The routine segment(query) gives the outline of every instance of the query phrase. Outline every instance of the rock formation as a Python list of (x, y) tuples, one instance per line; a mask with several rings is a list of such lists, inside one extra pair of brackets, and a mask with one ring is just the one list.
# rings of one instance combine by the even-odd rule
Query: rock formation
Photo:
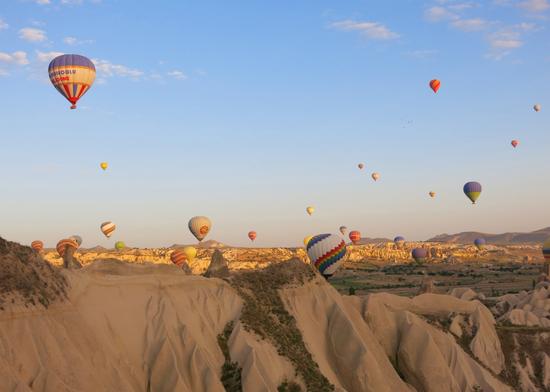
[(220, 250), (216, 249), (213, 254), (211, 260), (210, 264), (207, 270), (204, 275), (206, 277), (216, 277), (220, 278), (229, 277), (230, 273), (227, 260), (224, 257)]

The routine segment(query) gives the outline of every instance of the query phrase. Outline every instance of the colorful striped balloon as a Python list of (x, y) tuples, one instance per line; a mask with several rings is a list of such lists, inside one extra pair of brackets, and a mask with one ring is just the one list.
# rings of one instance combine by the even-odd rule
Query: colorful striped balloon
[(437, 93), (440, 87), (441, 83), (439, 80), (435, 79), (432, 79), (429, 84), (430, 88), (435, 92), (433, 93)]
[(340, 236), (332, 234), (321, 234), (313, 237), (307, 244), (307, 253), (310, 261), (321, 274), (326, 278), (332, 276), (338, 269), (343, 261), (346, 254), (346, 246), (344, 241)]
[(31, 248), (37, 252), (41, 252), (43, 250), (44, 246), (43, 242), (39, 240), (36, 240), (31, 243)]
[(550, 237), (549, 239), (545, 241), (542, 247), (542, 252), (545, 259), (550, 261)]
[(187, 261), (187, 257), (183, 250), (178, 249), (173, 251), (170, 257), (172, 262), (179, 267), (180, 267)]
[(423, 248), (416, 248), (412, 250), (411, 254), (413, 258), (417, 263), (421, 264), (425, 262), (427, 258), (428, 254), (428, 253), (427, 249)]
[(481, 184), (477, 182), (469, 182), (464, 185), (463, 190), (465, 194), (472, 202), (474, 204), (481, 194), (482, 188)]
[(349, 237), (353, 244), (356, 244), (361, 238), (361, 233), (358, 231), (354, 230), (349, 233)]
[(204, 216), (195, 216), (189, 220), (188, 225), (190, 232), (196, 237), (199, 242), (203, 240), (206, 237), (210, 230), (212, 225), (210, 219)]
[(57, 243), (56, 248), (57, 251), (60, 256), (63, 257), (67, 248), (67, 247), (71, 247), (75, 249), (78, 249), (78, 244), (75, 240), (69, 239), (62, 239)]
[(96, 71), (94, 64), (87, 58), (83, 56), (74, 54), (69, 54), (56, 57), (50, 62), (48, 70), (49, 77), (51, 82), (58, 91), (61, 94), (72, 104), (71, 109), (75, 109), (78, 101), (91, 87), (95, 79)]
[(307, 246), (307, 245), (309, 242), (313, 237), (314, 236), (306, 236), (303, 240), (304, 246), (308, 247)]
[(103, 234), (108, 238), (110, 238), (116, 228), (116, 226), (113, 222), (109, 221), (101, 224), (100, 228)]

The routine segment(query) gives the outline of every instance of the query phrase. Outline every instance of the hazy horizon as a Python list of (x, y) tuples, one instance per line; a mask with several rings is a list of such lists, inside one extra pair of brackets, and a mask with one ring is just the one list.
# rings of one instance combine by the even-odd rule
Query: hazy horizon
[[(371, 238), (403, 235), (408, 240), (425, 240), (438, 234), (477, 231), (490, 233), (529, 232), (550, 226), (550, 185), (545, 179), (549, 170), (550, 56), (547, 23), (550, 7), (537, 7), (533, 1), (482, 2), (438, 1), (417, 2), (351, 1), (341, 4), (323, 0), (310, 4), (285, 1), (269, 4), (243, 1), (237, 5), (219, 1), (195, 3), (159, 1), (153, 6), (126, 0), (9, 0), (0, 12), (0, 102), (2, 106), (0, 154), (0, 169), (2, 174), (1, 237), (26, 244), (40, 238), (50, 248), (61, 238), (78, 233), (84, 238), (83, 248), (97, 245), (112, 247), (117, 239), (138, 247), (156, 247), (195, 242), (186, 224), (193, 215), (207, 215), (214, 223), (209, 238), (235, 246), (252, 246), (246, 234), (252, 229), (259, 233), (253, 246), (301, 246), (304, 236), (337, 230), (342, 224)], [(97, 80), (74, 112), (47, 79), (47, 64), (57, 53), (78, 53), (95, 60)], [(484, 191), (474, 207), (461, 192), (466, 181), (480, 181)], [(107, 219), (117, 223), (117, 230), (108, 241), (98, 228)], [(427, 85), (434, 77), (442, 81), (437, 95)], [(369, 176), (374, 170), (382, 175), (376, 184)], [(101, 161), (110, 162), (107, 172), (98, 168)], [(312, 217), (305, 213), (308, 205), (317, 208)], [(515, 149), (509, 143), (518, 138), (521, 144)], [(532, 110), (535, 103), (543, 105), (539, 113)], [(357, 163), (365, 162), (365, 170), (357, 170)], [(428, 191), (436, 191), (436, 199), (430, 199)]]

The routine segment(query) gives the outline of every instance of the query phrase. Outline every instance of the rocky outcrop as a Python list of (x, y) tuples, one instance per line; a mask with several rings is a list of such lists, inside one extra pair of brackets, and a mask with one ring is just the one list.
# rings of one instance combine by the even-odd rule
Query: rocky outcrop
[(432, 277), (424, 277), (418, 292), (418, 295), (429, 293), (435, 293), (436, 290), (435, 287), (434, 281)]
[(212, 256), (212, 258), (207, 270), (204, 275), (204, 276), (208, 278), (213, 277), (221, 278), (228, 277), (230, 274), (227, 261), (219, 250), (215, 250)]

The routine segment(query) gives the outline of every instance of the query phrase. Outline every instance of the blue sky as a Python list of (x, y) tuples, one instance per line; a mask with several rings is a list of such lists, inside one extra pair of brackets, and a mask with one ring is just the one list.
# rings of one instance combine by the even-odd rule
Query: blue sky
[[(249, 245), (247, 231), (257, 230), (256, 246), (299, 246), (306, 235), (336, 231), (341, 224), (371, 237), (403, 235), (414, 241), (445, 232), (476, 230), (490, 232), (529, 231), (550, 225), (549, 147), (550, 79), (549, 1), (545, 0), (431, 1), (228, 1), (38, 0), (5, 0), (0, 7), (0, 108), (1, 237), (25, 243), (41, 238), (51, 247), (62, 237), (80, 233), (86, 246), (109, 245), (120, 239), (133, 246), (151, 247), (194, 242), (186, 223), (194, 215), (208, 215), (214, 223), (209, 238), (233, 245)], [(74, 112), (47, 79), (47, 64), (58, 53), (77, 53), (92, 58), (97, 68), (97, 81)], [(464, 182), (478, 180), (485, 187), (476, 207), (461, 193)], [(109, 219), (119, 226), (111, 240), (103, 239), (98, 226)], [(435, 95), (427, 85), (432, 78), (441, 79), (441, 89)], [(101, 160), (111, 163), (107, 173), (98, 169)], [(304, 210), (309, 204), (317, 208), (312, 218)], [(369, 177), (376, 170), (382, 177), (376, 184)], [(522, 143), (515, 151), (509, 144), (514, 138)], [(534, 103), (542, 104), (542, 112), (533, 112)], [(358, 162), (366, 163), (363, 172), (355, 168)], [(438, 193), (433, 201), (427, 194), (432, 190)]]

